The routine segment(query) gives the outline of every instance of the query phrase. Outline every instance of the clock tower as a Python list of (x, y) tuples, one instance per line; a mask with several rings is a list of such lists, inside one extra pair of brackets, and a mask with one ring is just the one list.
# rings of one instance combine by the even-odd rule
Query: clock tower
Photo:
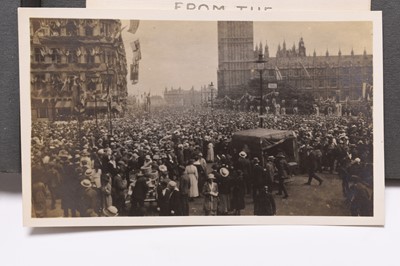
[(232, 98), (236, 98), (244, 94), (244, 90), (251, 77), (251, 70), (254, 59), (254, 45), (253, 22), (243, 21), (219, 21), (218, 24), (218, 97), (223, 97), (226, 95)]

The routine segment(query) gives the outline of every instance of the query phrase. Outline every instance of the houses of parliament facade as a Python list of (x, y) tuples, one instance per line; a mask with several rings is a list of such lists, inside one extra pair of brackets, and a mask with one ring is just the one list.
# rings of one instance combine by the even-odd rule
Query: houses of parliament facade
[(317, 99), (325, 99), (334, 97), (339, 100), (357, 100), (364, 96), (363, 89), (367, 85), (372, 88), (373, 78), (373, 57), (364, 50), (363, 54), (354, 54), (353, 50), (343, 54), (340, 49), (334, 54), (327, 50), (325, 55), (317, 55), (315, 51), (308, 55), (304, 39), (300, 38), (297, 46), (287, 47), (285, 41), (278, 48), (275, 56), (270, 54), (268, 45), (261, 43), (254, 48), (253, 22), (233, 22), (223, 21), (218, 23), (218, 97), (222, 99), (226, 96), (232, 99), (237, 99), (246, 93), (253, 94), (260, 93), (251, 89), (250, 84), (251, 80), (259, 78), (259, 71), (252, 71), (259, 54), (263, 54), (266, 61), (263, 73), (263, 78), (266, 88), (268, 83), (277, 83), (277, 90), (284, 87), (311, 93)]

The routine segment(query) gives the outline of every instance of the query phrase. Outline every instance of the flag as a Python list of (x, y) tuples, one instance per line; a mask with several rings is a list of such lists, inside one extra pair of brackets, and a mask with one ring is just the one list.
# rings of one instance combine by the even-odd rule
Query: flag
[(278, 67), (276, 66), (275, 65), (276, 79), (279, 80), (283, 80), (282, 74), (281, 73)]
[(123, 27), (118, 31), (116, 33), (114, 37), (114, 39), (118, 39), (121, 35), (121, 32), (127, 27), (125, 26)]
[(139, 67), (139, 65), (137, 61), (135, 64), (131, 64), (130, 67), (130, 80), (131, 80), (133, 85), (138, 83)]
[(133, 52), (133, 58), (134, 62), (137, 61), (141, 60), (141, 56), (140, 41), (138, 40), (136, 40), (130, 44)]
[(32, 40), (33, 44), (40, 45), (41, 45), (40, 38), (39, 40), (38, 34), (34, 34), (32, 38)]
[(305, 72), (307, 77), (310, 78), (311, 78), (311, 77), (308, 71), (305, 67), (301, 61), (299, 61), (300, 65), (301, 65)]
[(130, 25), (128, 30), (127, 31), (132, 34), (135, 34), (138, 28), (139, 24), (139, 20), (130, 20)]
[(44, 57), (47, 55), (46, 49), (43, 47), (40, 49), (41, 56)]

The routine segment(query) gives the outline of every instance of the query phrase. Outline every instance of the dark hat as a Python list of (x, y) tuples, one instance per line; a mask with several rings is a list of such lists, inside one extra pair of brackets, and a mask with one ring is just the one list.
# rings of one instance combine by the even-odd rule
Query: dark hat
[(212, 166), (213, 171), (214, 170), (218, 170), (218, 165), (214, 164)]
[(285, 158), (285, 155), (281, 152), (279, 153), (278, 153), (276, 157), (279, 158)]
[(69, 159), (70, 157), (69, 153), (65, 150), (61, 150), (58, 155), (61, 159)]

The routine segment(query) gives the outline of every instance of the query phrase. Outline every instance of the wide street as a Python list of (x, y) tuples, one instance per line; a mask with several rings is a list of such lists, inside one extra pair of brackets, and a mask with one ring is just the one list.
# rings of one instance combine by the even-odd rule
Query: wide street
[[(324, 173), (320, 174), (324, 181), (320, 187), (315, 179), (310, 187), (303, 184), (309, 179), (306, 175), (297, 175), (291, 178), (291, 181), (286, 184), (289, 195), (288, 199), (282, 199), (282, 196), (275, 195), (277, 191), (273, 192), (277, 208), (277, 215), (282, 216), (350, 216), (350, 212), (341, 191), (341, 181), (337, 174), (330, 174)], [(200, 215), (204, 215), (203, 208), (203, 198), (199, 197), (190, 203), (190, 216)], [(61, 206), (60, 200), (57, 201), (55, 210), (50, 210), (50, 202), (48, 199), (48, 217), (62, 217), (63, 213)], [(250, 195), (246, 195), (245, 200), (246, 208), (242, 210), (241, 215), (253, 215), (253, 200)], [(155, 203), (146, 203), (147, 215), (152, 216), (158, 215)]]

